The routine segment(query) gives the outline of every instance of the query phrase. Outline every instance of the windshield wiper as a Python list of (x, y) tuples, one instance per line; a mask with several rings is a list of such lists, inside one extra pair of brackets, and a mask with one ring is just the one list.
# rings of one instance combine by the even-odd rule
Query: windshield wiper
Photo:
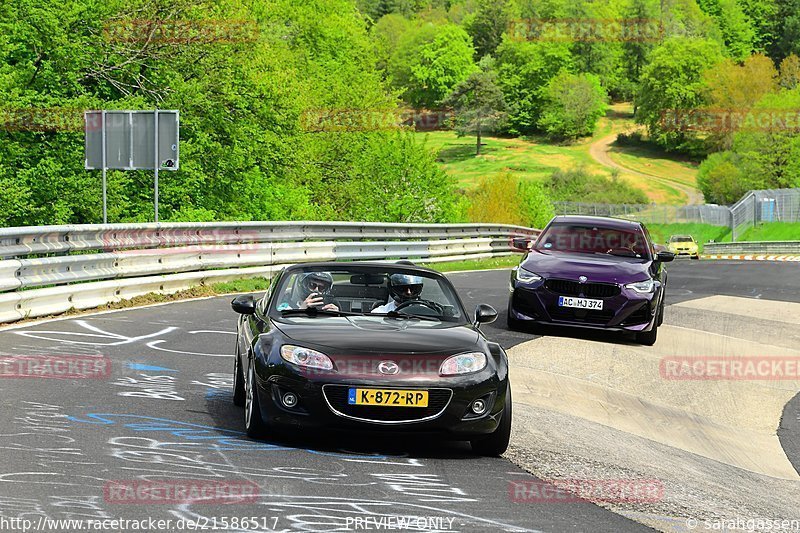
[(322, 309), (313, 306), (303, 309), (296, 308), (280, 310), (282, 316), (303, 315), (312, 316), (312, 317), (320, 315), (331, 316), (360, 316), (362, 313), (357, 313), (333, 310)]
[(386, 313), (374, 313), (371, 315), (378, 316), (385, 316), (391, 318), (403, 318), (407, 319), (414, 318), (422, 320), (437, 321), (441, 321), (441, 319), (432, 316), (398, 312), (393, 310)]
[(642, 256), (635, 252), (631, 251), (627, 251), (617, 250), (618, 251), (600, 252), (595, 252), (596, 254), (603, 255), (609, 255), (613, 256), (622, 257), (641, 258)]

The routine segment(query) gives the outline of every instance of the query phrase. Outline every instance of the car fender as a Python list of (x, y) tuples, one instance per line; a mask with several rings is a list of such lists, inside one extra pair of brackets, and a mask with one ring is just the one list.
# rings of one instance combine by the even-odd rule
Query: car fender
[(488, 349), (494, 358), (497, 368), (497, 375), (500, 380), (506, 380), (508, 375), (508, 359), (505, 351), (500, 344), (492, 342), (487, 342)]

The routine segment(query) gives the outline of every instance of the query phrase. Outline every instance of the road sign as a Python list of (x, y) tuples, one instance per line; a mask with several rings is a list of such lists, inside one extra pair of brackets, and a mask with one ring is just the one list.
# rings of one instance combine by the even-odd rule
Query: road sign
[(158, 170), (179, 170), (179, 112), (175, 110), (156, 110), (150, 111), (128, 110), (85, 111), (85, 169), (103, 169), (103, 221), (107, 223), (106, 192), (106, 169), (133, 170), (154, 170), (154, 201), (155, 221), (158, 222)]

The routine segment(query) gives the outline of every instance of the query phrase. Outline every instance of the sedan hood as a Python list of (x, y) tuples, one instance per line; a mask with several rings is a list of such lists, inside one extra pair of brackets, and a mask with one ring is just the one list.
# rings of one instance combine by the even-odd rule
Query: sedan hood
[(448, 323), (410, 319), (400, 319), (375, 316), (319, 317), (292, 316), (273, 322), (286, 336), (296, 341), (300, 345), (312, 345), (323, 348), (328, 355), (374, 352), (389, 354), (453, 354), (475, 349), (481, 336), (469, 326), (459, 326)]
[(573, 280), (577, 280), (579, 276), (586, 276), (589, 282), (617, 283), (622, 284), (640, 281), (650, 278), (649, 268), (651, 264), (649, 260), (598, 254), (574, 253), (532, 250), (521, 264), (522, 268), (535, 273), (545, 278), (555, 278)]

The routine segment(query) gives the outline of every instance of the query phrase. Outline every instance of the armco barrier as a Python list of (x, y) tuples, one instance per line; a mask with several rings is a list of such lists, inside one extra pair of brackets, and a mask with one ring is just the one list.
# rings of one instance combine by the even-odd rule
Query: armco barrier
[(266, 223), (199, 223), (57, 226), (0, 229), (0, 269), (0, 322), (61, 313), (71, 309), (87, 309), (149, 293), (172, 293), (200, 284), (259, 276), (268, 278), (285, 265), (309, 261), (407, 259), (434, 262), (487, 258), (513, 253), (511, 238), (518, 236), (536, 236), (539, 230), (511, 225), (468, 224), (441, 225), (419, 224), (296, 222), (270, 222)]
[(707, 255), (753, 254), (764, 255), (787, 254), (796, 254), (800, 255), (800, 241), (744, 241), (740, 242), (720, 243), (706, 243), (703, 247), (703, 253)]

